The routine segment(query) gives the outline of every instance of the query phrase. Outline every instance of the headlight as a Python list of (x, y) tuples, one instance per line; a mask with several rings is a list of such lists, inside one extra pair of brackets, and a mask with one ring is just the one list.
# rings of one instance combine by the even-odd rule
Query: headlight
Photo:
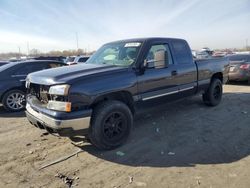
[(71, 112), (71, 103), (69, 102), (53, 101), (48, 101), (47, 108), (50, 109), (58, 111)]
[(49, 90), (49, 94), (53, 95), (57, 95), (66, 96), (68, 95), (68, 93), (70, 86), (65, 84), (66, 85), (59, 85), (51, 86)]

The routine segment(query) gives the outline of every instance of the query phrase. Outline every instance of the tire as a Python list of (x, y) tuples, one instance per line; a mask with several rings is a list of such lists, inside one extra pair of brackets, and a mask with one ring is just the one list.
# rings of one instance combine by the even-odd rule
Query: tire
[(5, 93), (3, 97), (2, 103), (6, 111), (11, 112), (17, 112), (22, 110), (25, 109), (25, 93), (23, 91), (14, 89), (16, 90), (11, 90)]
[(109, 150), (114, 149), (125, 143), (130, 133), (133, 123), (133, 117), (131, 111), (127, 105), (119, 101), (106, 101), (101, 103), (94, 108), (94, 111), (91, 119), (91, 123), (89, 131), (89, 138), (92, 144), (98, 148), (102, 150)]
[(222, 98), (223, 91), (222, 84), (221, 80), (220, 80), (216, 78), (212, 80), (208, 89), (203, 95), (203, 100), (206, 105), (211, 106), (215, 106), (219, 104)]

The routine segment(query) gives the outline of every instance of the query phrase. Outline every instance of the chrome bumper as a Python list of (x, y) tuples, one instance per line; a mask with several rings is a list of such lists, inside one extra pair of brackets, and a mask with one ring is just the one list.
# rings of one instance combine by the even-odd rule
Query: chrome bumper
[(64, 120), (60, 120), (52, 118), (44, 114), (38, 112), (32, 109), (30, 105), (27, 102), (26, 109), (26, 115), (28, 119), (28, 120), (33, 122), (34, 120), (54, 130), (66, 129), (69, 128), (75, 131), (84, 129), (88, 129), (90, 124), (90, 117), (79, 118), (75, 119)]

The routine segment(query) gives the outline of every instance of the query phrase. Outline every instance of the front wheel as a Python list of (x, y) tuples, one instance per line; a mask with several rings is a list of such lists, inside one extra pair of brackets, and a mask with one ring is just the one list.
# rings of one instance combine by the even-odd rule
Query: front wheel
[(4, 94), (2, 102), (5, 109), (10, 112), (17, 112), (23, 110), (25, 107), (25, 93), (23, 91), (14, 89), (16, 90), (11, 90), (7, 92)]
[(105, 101), (95, 107), (91, 121), (91, 124), (89, 132), (89, 136), (91, 143), (100, 149), (107, 150), (113, 149), (123, 144), (127, 139), (130, 133), (133, 122), (133, 117), (131, 112), (127, 105), (119, 101)]
[(221, 80), (217, 79), (213, 79), (210, 84), (210, 85), (208, 89), (203, 95), (203, 100), (206, 105), (211, 106), (215, 106), (219, 104), (222, 98), (223, 91), (222, 84)]

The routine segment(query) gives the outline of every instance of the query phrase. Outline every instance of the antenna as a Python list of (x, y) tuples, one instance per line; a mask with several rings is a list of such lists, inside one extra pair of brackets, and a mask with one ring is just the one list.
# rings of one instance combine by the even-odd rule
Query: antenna
[(76, 33), (76, 39), (77, 51), (79, 49), (78, 42), (78, 33), (76, 31), (75, 35)]
[(27, 56), (29, 56), (29, 50), (30, 52), (29, 47), (29, 42), (27, 40)]

